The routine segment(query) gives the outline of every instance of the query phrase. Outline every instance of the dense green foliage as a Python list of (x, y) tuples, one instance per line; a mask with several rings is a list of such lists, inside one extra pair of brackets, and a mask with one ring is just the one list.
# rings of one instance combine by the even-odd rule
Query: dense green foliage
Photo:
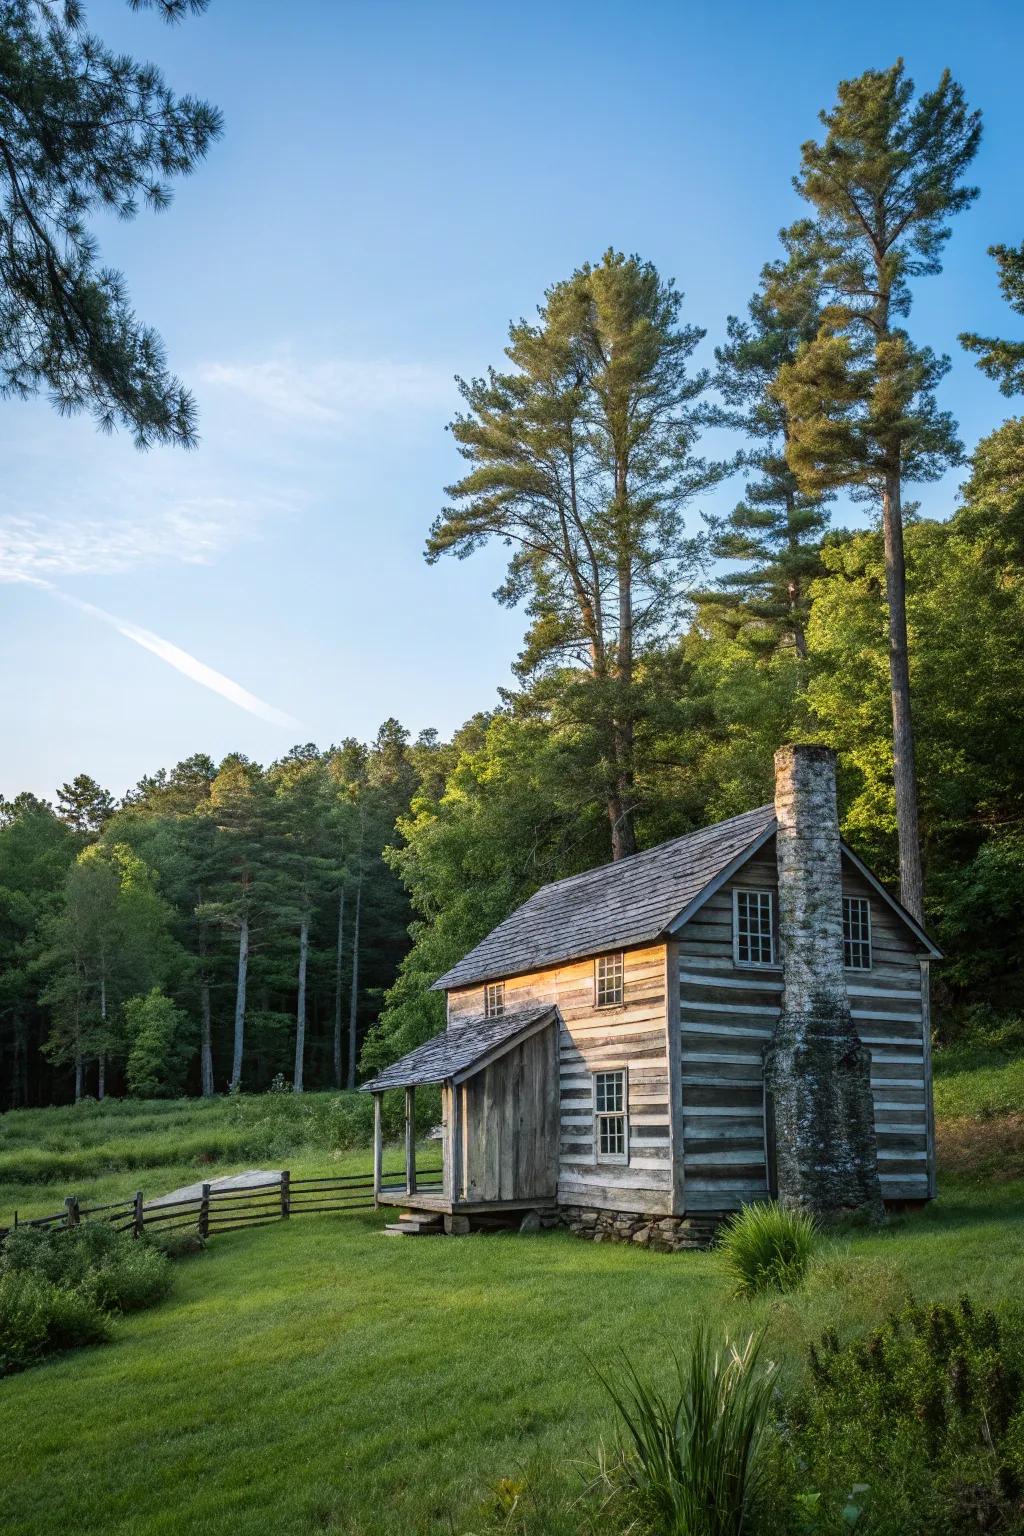
[(0, 1249), (0, 1375), (20, 1369), (49, 1353), (86, 1344), (101, 1342), (108, 1336), (108, 1315), (139, 1311), (160, 1302), (170, 1290), (168, 1259), (148, 1241), (138, 1241), (98, 1221), (67, 1230), (46, 1230), (23, 1227), (9, 1233)]
[[(25, 397), (44, 389), (63, 414), (88, 408), (101, 428), (128, 427), (140, 446), (166, 441), (192, 447), (196, 441), (195, 404), (188, 390), (167, 370), (161, 339), (134, 314), (120, 273), (100, 266), (90, 216), (113, 213), (124, 219), (133, 217), (141, 200), (156, 211), (169, 204), (171, 179), (194, 171), (221, 130), (220, 113), (196, 97), (175, 97), (156, 68), (112, 51), (85, 28), (81, 0), (2, 0), (0, 14), (0, 396)], [(136, 9), (151, 3), (169, 19), (205, 9), (206, 0), (130, 0)]]
[(438, 750), (430, 737), (413, 747), (395, 721), (387, 721), (369, 748), (351, 740), (324, 752), (303, 745), (266, 770), (235, 754), (216, 766), (202, 753), (142, 781), (117, 808), (86, 775), (63, 787), (57, 810), (27, 794), (0, 808), (0, 1079), (4, 1104), (24, 1104), (87, 1091), (174, 1095), (186, 1088), (208, 1094), (230, 1082), (260, 1089), (281, 1072), (297, 1086), (353, 1083), (361, 1038), (405, 948), (409, 909), (399, 883), (380, 856), (423, 773), (429, 773)]
[(843, 1343), (832, 1329), (810, 1347), (808, 1379), (786, 1407), (785, 1418), (796, 1483), (820, 1498), (821, 1530), (842, 1529), (841, 1520), (828, 1521), (827, 1511), (841, 1511), (851, 1490), (863, 1517), (857, 1525), (878, 1536), (951, 1536), (967, 1530), (1019, 1531), (1024, 1480), (1024, 1336), (1020, 1316), (1002, 1317), (962, 1295), (955, 1306), (907, 1304), (867, 1337)]
[(737, 1294), (749, 1296), (768, 1290), (787, 1291), (798, 1285), (804, 1279), (816, 1245), (816, 1227), (813, 1218), (805, 1212), (789, 1210), (775, 1204), (748, 1204), (730, 1217), (723, 1228), (719, 1246), (726, 1268), (736, 1285)]

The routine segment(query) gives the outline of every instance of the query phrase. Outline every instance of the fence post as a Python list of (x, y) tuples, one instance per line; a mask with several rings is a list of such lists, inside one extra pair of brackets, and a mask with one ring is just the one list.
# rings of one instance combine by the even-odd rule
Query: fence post
[(281, 1171), (280, 1188), (280, 1213), (282, 1219), (287, 1219), (290, 1215), (290, 1169)]
[(134, 1237), (139, 1238), (144, 1235), (144, 1202), (142, 1190), (136, 1190), (133, 1199), (133, 1214), (132, 1229)]
[(210, 1197), (211, 1187), (209, 1183), (203, 1183), (201, 1187), (201, 1200), (198, 1221), (198, 1228), (199, 1236), (205, 1240), (209, 1235)]
[(80, 1223), (79, 1198), (73, 1194), (65, 1198), (65, 1224), (67, 1228), (77, 1227)]

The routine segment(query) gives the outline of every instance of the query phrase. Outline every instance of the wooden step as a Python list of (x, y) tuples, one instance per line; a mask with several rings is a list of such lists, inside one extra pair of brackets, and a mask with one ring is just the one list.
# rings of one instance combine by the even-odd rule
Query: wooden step
[(444, 1229), (441, 1217), (431, 1213), (402, 1213), (397, 1222), (385, 1224), (384, 1233), (393, 1236), (416, 1236), (438, 1234), (442, 1233)]

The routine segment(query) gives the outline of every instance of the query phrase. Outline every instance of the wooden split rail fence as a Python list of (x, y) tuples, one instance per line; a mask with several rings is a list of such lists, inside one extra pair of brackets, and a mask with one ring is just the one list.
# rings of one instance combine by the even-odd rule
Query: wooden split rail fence
[[(149, 1231), (194, 1230), (204, 1241), (216, 1233), (278, 1221), (306, 1213), (339, 1212), (373, 1209), (373, 1175), (357, 1174), (335, 1177), (295, 1178), (285, 1169), (277, 1179), (242, 1187), (215, 1188), (204, 1182), (199, 1194), (176, 1199), (152, 1198), (148, 1204), (141, 1189), (128, 1199), (92, 1206), (82, 1205), (76, 1195), (66, 1197), (62, 1211), (20, 1222), (16, 1211), (12, 1228), (0, 1228), (0, 1244), (10, 1231), (23, 1226), (51, 1230), (71, 1229), (87, 1221), (99, 1220), (138, 1237)], [(417, 1169), (418, 1187), (429, 1187), (435, 1177), (440, 1188), (441, 1166)], [(384, 1176), (405, 1181), (405, 1169)]]

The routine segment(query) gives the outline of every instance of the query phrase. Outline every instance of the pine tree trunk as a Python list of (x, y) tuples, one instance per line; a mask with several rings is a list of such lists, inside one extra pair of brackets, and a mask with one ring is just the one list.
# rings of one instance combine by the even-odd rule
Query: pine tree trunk
[(201, 1014), (201, 1093), (204, 1098), (213, 1097), (215, 1092), (212, 1053), (212, 1036), (210, 987), (208, 979), (204, 975), (200, 988)]
[(74, 1065), (75, 1073), (74, 1102), (77, 1104), (81, 1101), (83, 1089), (83, 1059), (80, 1051), (76, 1051)]
[(247, 976), (249, 953), (249, 925), (248, 916), (242, 916), (239, 932), (238, 966), (234, 1024), (233, 1060), (230, 1089), (236, 1092), (240, 1085), (243, 1058)]
[[(100, 1102), (105, 1098), (106, 1052), (101, 1049), (98, 1060), (97, 1098)], [(105, 1032), (107, 1017), (107, 1004), (106, 979), (105, 975), (101, 977), (100, 992), (100, 1008), (102, 1024)]]
[(342, 991), (343, 938), (344, 928), (345, 888), (343, 884), (339, 892), (335, 968), (333, 1063), (335, 1085), (340, 1091), (343, 1081), (342, 1044), (342, 1020), (343, 1014)]
[[(631, 563), (627, 552), (620, 559), (618, 573), (618, 617), (617, 694), (616, 717), (613, 723), (613, 750), (615, 766), (615, 779), (613, 792), (609, 798), (608, 811), (611, 827), (612, 858), (617, 861), (636, 852), (634, 821), (634, 789), (632, 700), (633, 680), (633, 628)], [(625, 497), (625, 483), (616, 490), (621, 503)]]
[(361, 907), (361, 896), (363, 880), (363, 872), (360, 866), (357, 879), (352, 945), (352, 963), (350, 1003), (347, 1086), (349, 1090), (354, 1090), (356, 1085), (357, 1049), (357, 1027), (359, 954)]
[(306, 984), (308, 953), (309, 925), (309, 916), (304, 911), (300, 927), (297, 990), (296, 1038), (293, 1084), (293, 1093), (303, 1093), (305, 1033), (306, 1027)]
[(914, 739), (911, 706), (906, 612), (906, 583), (899, 472), (886, 474), (883, 496), (883, 522), (889, 628), (889, 652), (893, 729), (894, 781), (899, 852), (901, 901), (905, 908), (921, 922), (924, 916), (922, 867), (919, 829)]

